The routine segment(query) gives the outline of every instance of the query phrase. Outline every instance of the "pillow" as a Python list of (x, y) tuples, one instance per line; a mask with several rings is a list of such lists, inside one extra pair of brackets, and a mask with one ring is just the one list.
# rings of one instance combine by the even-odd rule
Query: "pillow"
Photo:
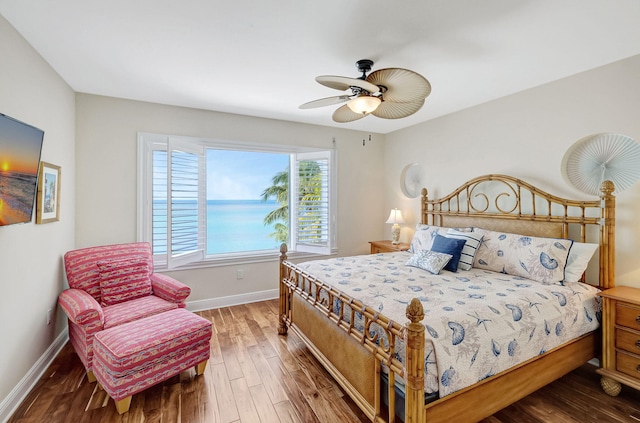
[(131, 257), (133, 258), (105, 260), (97, 262), (102, 306), (108, 306), (150, 295), (152, 291), (149, 273), (148, 260), (143, 257)]
[(438, 234), (435, 237), (431, 250), (437, 252), (451, 255), (452, 257), (445, 266), (444, 269), (454, 272), (457, 272), (462, 250), (466, 242), (465, 239), (448, 238)]
[(475, 256), (483, 237), (483, 235), (477, 232), (464, 232), (452, 228), (447, 231), (446, 237), (449, 238), (463, 239), (466, 241), (462, 250), (460, 259), (458, 263), (458, 269), (469, 270), (472, 268)]
[(565, 268), (569, 251), (573, 242), (572, 240), (551, 238), (531, 237), (522, 235), (485, 230), (477, 228), (473, 231), (483, 235), (481, 244), (477, 251), (473, 266), (478, 268), (522, 277), (532, 280), (548, 283), (554, 283), (563, 281)]
[(416, 267), (428, 271), (433, 274), (439, 274), (452, 257), (451, 255), (428, 250), (420, 250), (413, 255), (406, 263), (406, 266)]
[(587, 267), (591, 258), (599, 246), (598, 244), (588, 243), (574, 242), (569, 252), (565, 272), (564, 282), (578, 282), (581, 278)]
[[(414, 253), (423, 250), (431, 250), (435, 236), (438, 234), (445, 236), (449, 228), (418, 223), (416, 227), (409, 251)], [(458, 230), (471, 232), (473, 228), (455, 228)]]

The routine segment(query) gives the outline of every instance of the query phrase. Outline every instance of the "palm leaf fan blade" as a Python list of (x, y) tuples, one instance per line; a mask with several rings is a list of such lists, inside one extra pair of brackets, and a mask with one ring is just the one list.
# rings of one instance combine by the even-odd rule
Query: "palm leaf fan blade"
[(378, 70), (373, 72), (367, 77), (367, 81), (384, 88), (382, 91), (384, 100), (391, 102), (413, 102), (423, 100), (431, 93), (431, 85), (423, 76), (415, 72), (406, 69), (398, 68), (388, 68)]
[(425, 100), (423, 99), (419, 101), (404, 103), (399, 103), (384, 101), (371, 114), (378, 117), (388, 119), (397, 119), (409, 116), (417, 112), (424, 104)]

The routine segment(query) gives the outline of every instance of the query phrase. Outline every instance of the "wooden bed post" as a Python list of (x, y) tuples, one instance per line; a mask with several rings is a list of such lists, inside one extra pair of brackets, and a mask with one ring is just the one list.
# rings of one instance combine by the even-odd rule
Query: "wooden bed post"
[(286, 285), (282, 282), (286, 274), (286, 268), (283, 262), (287, 260), (287, 245), (283, 242), (280, 247), (279, 283), (279, 313), (280, 311), (279, 319), (278, 334), (282, 335), (286, 335), (288, 329), (286, 321), (287, 321), (289, 300)]
[(603, 181), (600, 188), (601, 192), (601, 230), (600, 267), (600, 289), (607, 289), (615, 286), (614, 271), (615, 273), (615, 199), (613, 192), (615, 188), (613, 182), (609, 181)]
[(405, 423), (424, 423), (424, 372), (425, 326), (421, 322), (424, 317), (424, 310), (422, 304), (417, 298), (413, 298), (406, 309), (406, 317), (411, 321), (406, 326), (406, 349), (405, 372), (406, 385), (405, 412)]
[[(428, 192), (426, 188), (422, 188), (421, 193), (421, 214), (420, 221), (425, 224), (429, 224), (427, 211), (428, 209)], [(433, 215), (431, 215), (431, 224), (435, 224), (433, 222)]]

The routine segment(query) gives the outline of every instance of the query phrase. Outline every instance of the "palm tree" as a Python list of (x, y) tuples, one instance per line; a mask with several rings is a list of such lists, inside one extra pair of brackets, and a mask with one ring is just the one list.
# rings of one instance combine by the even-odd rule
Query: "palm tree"
[[(267, 201), (273, 197), (278, 203), (278, 207), (267, 214), (264, 219), (264, 226), (274, 224), (275, 232), (269, 235), (280, 243), (289, 241), (289, 166), (283, 171), (279, 172), (274, 175), (272, 179), (272, 185), (264, 190), (261, 195), (262, 201)], [(320, 167), (316, 161), (312, 160), (299, 161), (299, 185), (298, 200), (299, 204), (304, 204), (315, 203), (321, 198), (322, 176)], [(307, 209), (308, 215), (313, 215), (315, 207), (313, 206)]]
[(275, 232), (270, 234), (276, 241), (280, 243), (288, 241), (289, 235), (288, 227), (289, 209), (288, 205), (289, 173), (289, 166), (286, 170), (276, 173), (272, 178), (272, 185), (264, 190), (261, 195), (262, 200), (266, 202), (273, 197), (278, 202), (278, 207), (267, 214), (263, 221), (265, 226), (276, 223), (274, 227)]

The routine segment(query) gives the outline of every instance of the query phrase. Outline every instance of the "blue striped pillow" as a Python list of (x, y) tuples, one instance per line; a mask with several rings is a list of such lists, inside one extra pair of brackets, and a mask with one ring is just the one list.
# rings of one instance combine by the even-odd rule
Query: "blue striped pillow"
[(475, 255), (481, 243), (484, 234), (482, 234), (471, 232), (464, 232), (453, 229), (448, 229), (446, 236), (448, 238), (463, 239), (466, 241), (461, 253), (460, 259), (458, 262), (458, 269), (465, 270), (470, 270), (473, 265)]

